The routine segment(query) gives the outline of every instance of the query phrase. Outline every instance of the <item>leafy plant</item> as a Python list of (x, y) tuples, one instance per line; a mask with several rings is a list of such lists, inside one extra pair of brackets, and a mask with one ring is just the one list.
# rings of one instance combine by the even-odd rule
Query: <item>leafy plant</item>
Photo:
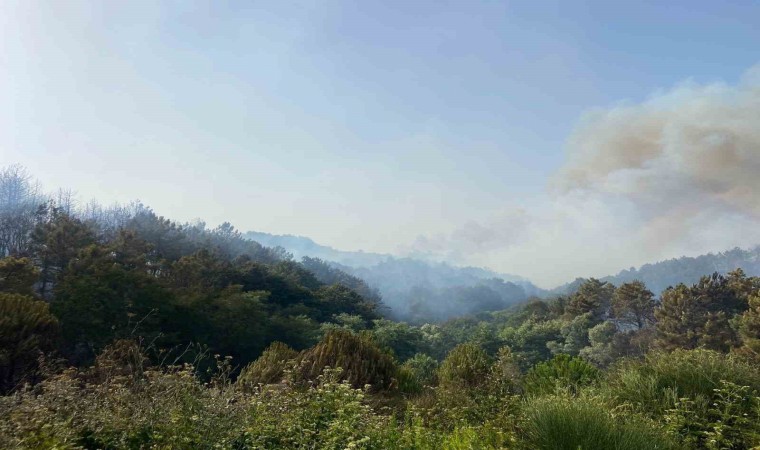
[(564, 354), (559, 354), (551, 360), (537, 364), (526, 375), (523, 381), (523, 387), (526, 393), (532, 395), (540, 395), (555, 392), (558, 388), (569, 390), (573, 392), (596, 381), (600, 375), (599, 370), (579, 357), (574, 357)]

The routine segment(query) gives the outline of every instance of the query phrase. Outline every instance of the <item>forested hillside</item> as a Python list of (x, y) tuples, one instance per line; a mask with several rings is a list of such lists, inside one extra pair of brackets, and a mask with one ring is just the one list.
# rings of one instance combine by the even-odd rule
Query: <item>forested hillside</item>
[[(600, 280), (616, 284), (620, 284), (637, 280), (642, 281), (655, 292), (660, 292), (669, 287), (682, 283), (690, 284), (697, 282), (705, 273), (715, 273), (726, 274), (738, 268), (742, 269), (749, 276), (760, 276), (760, 246), (747, 250), (737, 248), (723, 252), (711, 253), (694, 257), (682, 257), (654, 263), (646, 264), (638, 268), (632, 267), (616, 274), (600, 278)], [(560, 286), (546, 293), (547, 295), (573, 293), (586, 279), (578, 278), (572, 282)]]
[[(656, 293), (642, 281), (615, 283), (596, 279), (580, 280), (572, 293), (545, 300), (534, 298), (506, 308), (486, 290), (473, 286), (464, 295), (478, 305), (479, 313), (435, 323), (410, 324), (387, 319), (379, 293), (363, 280), (319, 259), (306, 257), (297, 263), (283, 248), (269, 248), (245, 238), (228, 223), (209, 230), (204, 224), (178, 224), (137, 203), (126, 206), (77, 205), (65, 192), (46, 196), (22, 168), (10, 166), (0, 174), (0, 448), (18, 449), (213, 449), (501, 449), (750, 449), (760, 447), (760, 279), (737, 269), (724, 274), (708, 272), (692, 283), (680, 283)], [(383, 276), (397, 276), (403, 286), (406, 271), (424, 270), (413, 261), (395, 260)], [(490, 290), (508, 295), (515, 286), (501, 280), (484, 280)]]
[(381, 294), (385, 304), (390, 308), (389, 315), (394, 318), (416, 323), (435, 322), (459, 316), (502, 309), (525, 300), (530, 296), (541, 295), (545, 292), (528, 281), (515, 275), (501, 274), (482, 268), (453, 266), (444, 262), (433, 262), (410, 258), (402, 258), (375, 253), (341, 251), (318, 244), (308, 238), (297, 236), (281, 236), (258, 232), (248, 232), (245, 236), (269, 246), (284, 248), (298, 258), (317, 258), (336, 268), (362, 279)]
[(746, 274), (753, 276), (760, 276), (760, 246), (747, 250), (737, 248), (719, 253), (702, 255), (695, 257), (683, 257), (659, 262), (652, 264), (646, 264), (637, 269), (633, 268), (621, 271), (616, 275), (603, 278), (603, 280), (618, 284), (635, 280), (643, 281), (654, 290), (658, 292), (680, 283), (696, 283), (703, 274), (716, 272), (725, 274), (740, 267)]
[[(109, 344), (120, 339), (136, 339), (162, 353), (162, 359), (207, 364), (214, 354), (230, 355), (238, 366), (256, 358), (269, 343), (277, 340), (296, 348), (306, 348), (317, 341), (322, 324), (334, 321), (336, 316), (348, 315), (365, 324), (381, 317), (380, 297), (360, 280), (333, 268), (316, 275), (280, 248), (271, 249), (246, 239), (229, 223), (209, 230), (203, 223), (180, 224), (160, 216), (141, 204), (106, 207), (91, 203), (79, 208), (64, 198), (45, 195), (21, 167), (11, 167), (0, 172), (0, 262), (0, 281), (6, 314), (36, 314), (35, 319), (49, 324), (45, 336), (39, 339), (43, 350), (58, 350), (58, 354), (73, 364), (89, 364)], [(0, 389), (6, 393), (35, 371), (37, 354), (26, 351), (3, 357), (8, 371), (0, 379)]]

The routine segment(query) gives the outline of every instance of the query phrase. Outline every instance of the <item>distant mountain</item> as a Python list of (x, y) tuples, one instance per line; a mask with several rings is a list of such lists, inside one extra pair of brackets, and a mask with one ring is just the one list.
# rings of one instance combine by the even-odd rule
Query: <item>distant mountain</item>
[(343, 271), (364, 280), (379, 291), (385, 304), (391, 308), (389, 315), (395, 318), (415, 322), (439, 321), (457, 316), (501, 309), (524, 300), (533, 295), (540, 295), (545, 293), (529, 281), (517, 276), (497, 273), (486, 269), (473, 267), (457, 267), (446, 263), (426, 261), (412, 258), (400, 258), (386, 254), (344, 251), (321, 245), (306, 237), (287, 235), (275, 235), (258, 232), (248, 232), (246, 237), (268, 247), (281, 247), (292, 254), (295, 259), (318, 258)]
[(291, 253), (295, 259), (299, 260), (305, 256), (322, 259), (328, 261), (342, 264), (353, 267), (364, 266), (370, 266), (384, 261), (392, 257), (391, 255), (376, 253), (372, 253), (361, 251), (343, 251), (335, 249), (331, 247), (318, 244), (308, 237), (289, 235), (277, 235), (261, 232), (251, 231), (243, 235), (249, 239), (255, 241), (266, 247), (281, 247)]
[[(669, 286), (674, 286), (679, 283), (692, 284), (698, 281), (701, 276), (716, 272), (724, 274), (740, 267), (749, 276), (760, 276), (760, 246), (753, 249), (745, 250), (738, 248), (718, 253), (711, 253), (694, 257), (682, 257), (644, 265), (637, 269), (633, 267), (627, 270), (622, 270), (617, 274), (600, 279), (617, 285), (635, 280), (643, 281), (651, 291), (658, 295)], [(578, 279), (552, 290), (553, 293), (560, 294), (573, 292), (582, 280)]]

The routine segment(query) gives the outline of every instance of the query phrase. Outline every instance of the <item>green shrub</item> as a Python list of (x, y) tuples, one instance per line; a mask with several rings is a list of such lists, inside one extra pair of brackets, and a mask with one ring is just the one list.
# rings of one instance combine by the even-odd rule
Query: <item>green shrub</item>
[(293, 389), (285, 389), (277, 391), (265, 391), (257, 395), (252, 403), (251, 420), (246, 429), (246, 448), (281, 449), (333, 449), (358, 448), (382, 448), (377, 445), (378, 435), (382, 436), (387, 419), (376, 414), (365, 402), (365, 392), (352, 388), (339, 369), (327, 369), (316, 378), (314, 386), (305, 390)]
[(414, 382), (421, 387), (428, 386), (434, 386), (437, 382), (437, 373), (438, 365), (437, 361), (428, 355), (420, 353), (418, 353), (403, 363), (401, 369), (407, 372)]
[(185, 449), (238, 448), (238, 444), (244, 436), (248, 405), (238, 394), (226, 386), (216, 387), (201, 384), (190, 367), (164, 371), (146, 370), (141, 378), (117, 375), (92, 384), (72, 370), (43, 382), (32, 391), (19, 392), (15, 397), (3, 397), (0, 401), (0, 448), (55, 449), (140, 449), (144, 448)]
[(649, 450), (674, 448), (664, 432), (654, 424), (632, 414), (621, 417), (615, 417), (600, 402), (586, 398), (559, 396), (533, 398), (526, 407), (522, 437), (525, 448), (554, 450), (603, 449), (630, 450)]
[(722, 449), (727, 448), (758, 448), (760, 444), (760, 398), (750, 392), (749, 386), (740, 386), (723, 380), (720, 388), (715, 389), (712, 399), (708, 402), (697, 402), (688, 398), (681, 398), (676, 401), (675, 407), (667, 411), (664, 417), (669, 432), (690, 448)]
[(54, 348), (54, 339), (58, 332), (58, 320), (49, 312), (48, 303), (20, 294), (0, 293), (0, 394), (5, 393), (17, 387), (25, 380), (33, 381), (37, 378), (38, 358)]
[(671, 353), (660, 352), (648, 354), (643, 361), (629, 361), (622, 364), (611, 373), (603, 391), (617, 404), (667, 422), (669, 431), (681, 441), (695, 448), (750, 448), (760, 444), (760, 404), (757, 399), (760, 388), (760, 370), (738, 357), (709, 350), (697, 349), (693, 350), (677, 350)]
[(760, 372), (757, 368), (737, 357), (710, 350), (697, 349), (695, 350), (678, 350), (671, 352), (651, 352), (642, 360), (625, 361), (610, 372), (605, 389), (617, 403), (632, 405), (637, 409), (650, 415), (659, 416), (672, 407), (679, 398), (688, 398), (700, 403), (708, 403), (718, 389), (722, 387), (722, 380), (741, 386), (749, 386), (752, 391), (760, 392)]
[(329, 331), (317, 345), (303, 352), (299, 360), (298, 372), (301, 378), (308, 381), (314, 381), (320, 376), (326, 367), (342, 369), (341, 375), (342, 379), (347, 381), (355, 388), (363, 388), (367, 385), (371, 385), (373, 390), (386, 390), (392, 388), (397, 374), (397, 365), (392, 357), (378, 348), (367, 336), (357, 335), (346, 330), (337, 329)]
[(574, 357), (564, 354), (559, 354), (552, 359), (538, 364), (528, 371), (523, 381), (523, 386), (526, 393), (532, 395), (540, 395), (555, 392), (558, 388), (565, 389), (575, 392), (581, 387), (589, 385), (599, 378), (599, 370), (579, 357)]
[(471, 388), (485, 383), (489, 374), (489, 370), (491, 366), (491, 361), (487, 354), (477, 345), (469, 343), (459, 345), (451, 350), (440, 366), (438, 373), (439, 382), (442, 387), (449, 388)]
[(298, 357), (298, 352), (294, 350), (286, 344), (279, 342), (273, 342), (262, 354), (258, 359), (244, 368), (241, 372), (238, 378), (237, 383), (245, 389), (249, 391), (261, 384), (264, 385), (278, 383), (283, 380), (285, 369)]

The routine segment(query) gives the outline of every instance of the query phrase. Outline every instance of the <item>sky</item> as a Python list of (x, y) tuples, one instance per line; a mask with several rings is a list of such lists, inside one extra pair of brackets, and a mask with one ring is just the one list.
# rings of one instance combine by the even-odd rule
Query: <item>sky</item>
[(0, 165), (22, 164), (48, 188), (70, 187), (82, 201), (125, 202), (137, 199), (179, 222), (201, 218), (212, 225), (228, 221), (243, 230), (302, 235), (339, 249), (372, 251), (440, 259), (522, 275), (547, 288), (579, 276), (601, 276), (650, 261), (760, 244), (760, 90), (760, 3), (751, 1), (342, 1), (70, 1), (0, 0)]

